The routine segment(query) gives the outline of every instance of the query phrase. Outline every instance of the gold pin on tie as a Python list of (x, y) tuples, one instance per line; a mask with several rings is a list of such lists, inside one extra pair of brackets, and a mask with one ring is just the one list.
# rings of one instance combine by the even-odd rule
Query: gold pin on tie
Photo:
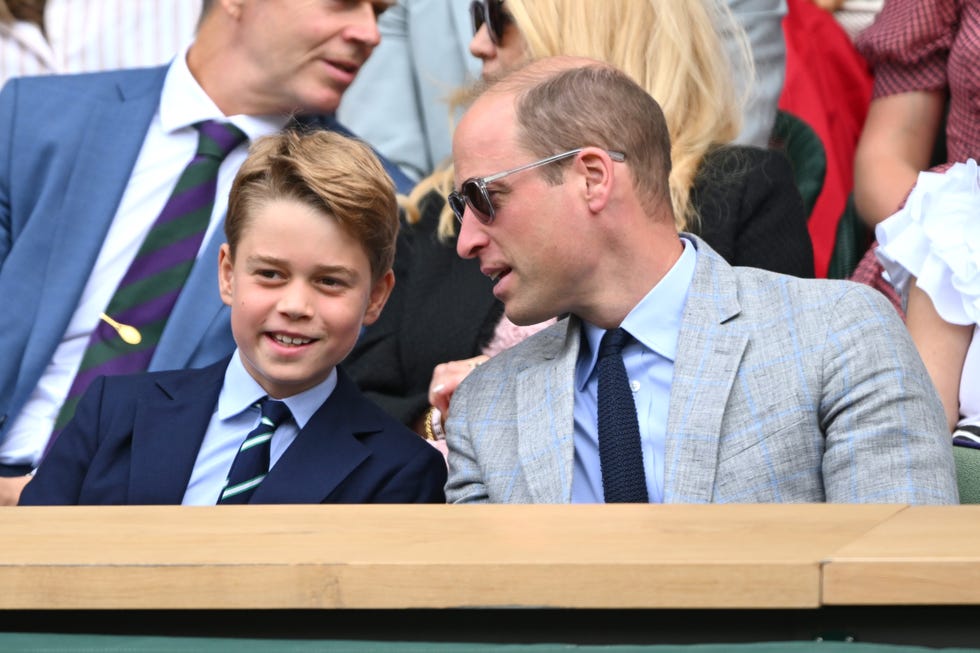
[(140, 331), (136, 328), (130, 325), (120, 323), (110, 317), (104, 313), (100, 313), (100, 318), (116, 330), (121, 339), (126, 343), (130, 345), (136, 345), (140, 343), (142, 339)]

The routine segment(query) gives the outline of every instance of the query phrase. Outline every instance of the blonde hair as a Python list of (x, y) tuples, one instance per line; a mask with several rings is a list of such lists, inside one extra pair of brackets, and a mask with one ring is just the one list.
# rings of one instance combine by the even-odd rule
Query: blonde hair
[[(740, 132), (744, 99), (737, 92), (735, 78), (755, 78), (747, 37), (726, 6), (718, 0), (505, 0), (505, 9), (513, 17), (531, 60), (558, 55), (584, 56), (611, 64), (631, 77), (659, 103), (666, 118), (671, 144), (670, 192), (677, 228), (682, 231), (695, 225), (698, 217), (690, 201), (690, 192), (703, 157), (714, 146), (731, 142)], [(435, 189), (448, 194), (453, 182), (451, 172), (439, 171), (421, 183), (408, 200), (417, 206), (423, 193)], [(450, 210), (448, 220), (440, 219), (440, 238), (455, 231)], [(738, 52), (727, 52), (721, 34), (734, 35)], [(736, 58), (733, 66), (728, 64), (732, 55)]]
[(392, 266), (399, 223), (394, 183), (370, 147), (359, 141), (331, 131), (319, 130), (307, 132), (286, 131), (259, 139), (251, 146), (248, 156), (236, 175), (230, 192), (225, 227), (226, 238), (233, 256), (255, 208), (273, 200), (286, 199), (298, 201), (330, 216), (349, 234), (361, 243), (371, 266), (373, 281), (380, 279)]

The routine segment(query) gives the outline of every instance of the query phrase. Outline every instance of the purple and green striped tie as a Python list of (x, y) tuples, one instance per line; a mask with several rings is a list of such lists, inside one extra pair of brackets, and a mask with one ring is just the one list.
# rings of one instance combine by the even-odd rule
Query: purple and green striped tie
[(93, 380), (99, 376), (141, 372), (147, 369), (170, 314), (193, 265), (209, 223), (214, 204), (219, 166), (226, 156), (248, 137), (231, 123), (204, 121), (194, 125), (200, 134), (197, 151), (182, 173), (163, 209), (145, 239), (104, 312), (114, 321), (137, 328), (142, 338), (137, 344), (129, 344), (105, 321), (100, 321), (89, 341), (79, 369), (55, 423), (48, 448), (73, 415), (78, 401)]

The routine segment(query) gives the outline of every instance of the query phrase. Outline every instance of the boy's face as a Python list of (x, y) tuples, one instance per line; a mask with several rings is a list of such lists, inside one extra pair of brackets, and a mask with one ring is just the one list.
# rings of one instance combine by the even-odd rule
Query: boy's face
[(271, 397), (281, 398), (302, 392), (325, 380), (333, 368), (346, 357), (355, 344), (362, 326), (376, 321), (395, 281), (391, 271), (373, 284), (369, 261), (361, 243), (341, 228), (331, 216), (292, 199), (276, 199), (254, 207), (243, 230), (234, 260), (226, 243), (219, 253), (219, 283), (222, 300), (231, 307), (231, 327), (245, 367)]

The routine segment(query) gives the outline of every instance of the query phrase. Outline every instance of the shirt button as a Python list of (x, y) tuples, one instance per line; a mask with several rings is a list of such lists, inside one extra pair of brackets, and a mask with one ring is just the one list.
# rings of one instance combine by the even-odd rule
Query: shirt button
[(636, 380), (634, 380), (630, 382), (631, 391), (635, 393), (639, 391), (641, 386), (640, 382)]

